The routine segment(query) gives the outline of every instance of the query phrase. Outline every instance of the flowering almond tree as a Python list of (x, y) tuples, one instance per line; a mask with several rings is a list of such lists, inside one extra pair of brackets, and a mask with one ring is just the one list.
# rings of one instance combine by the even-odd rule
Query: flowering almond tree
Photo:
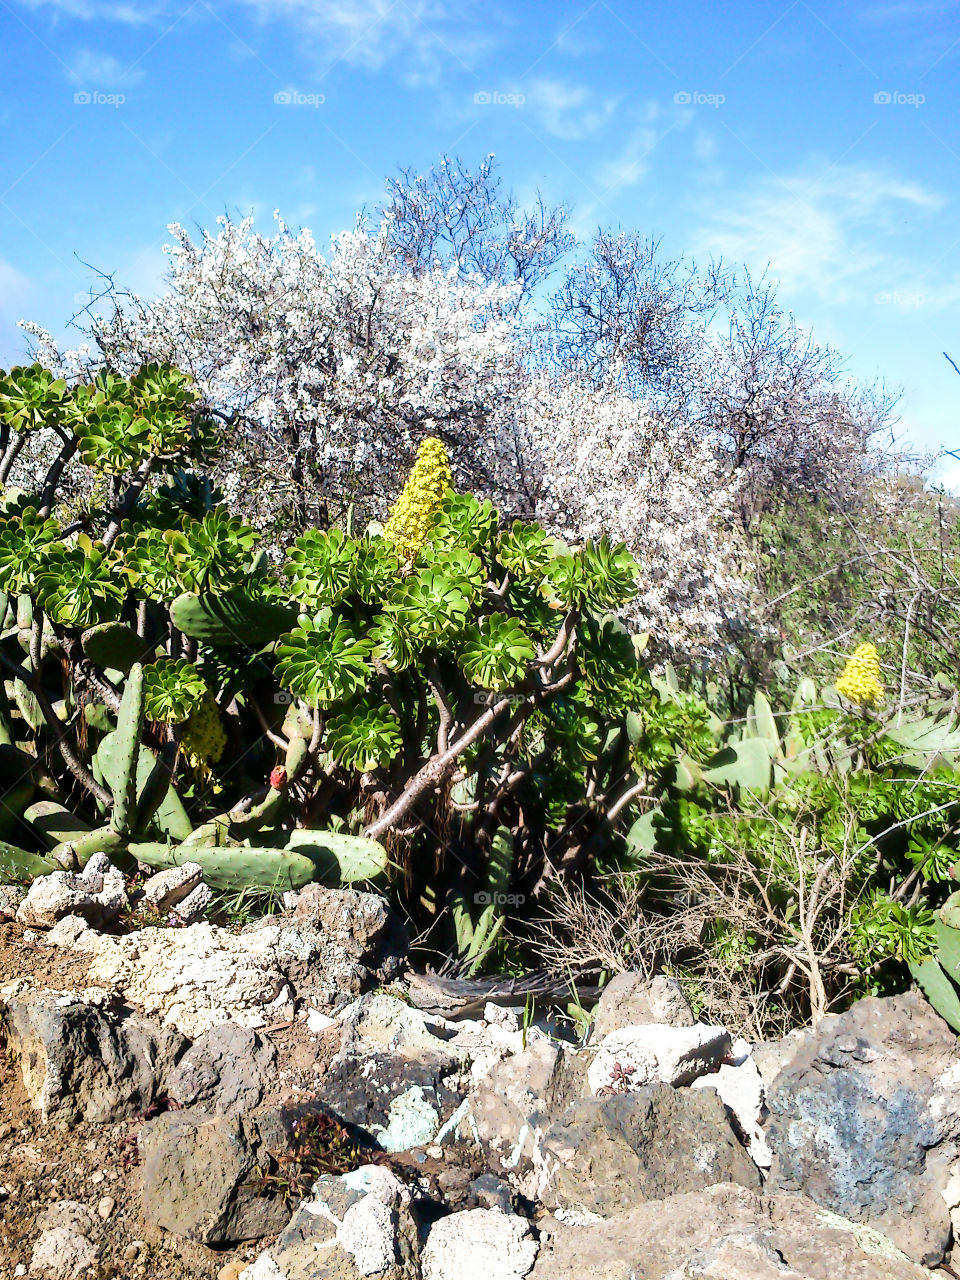
[(92, 321), (93, 346), (60, 356), (42, 329), (26, 326), (38, 340), (37, 358), (69, 376), (89, 376), (89, 370), (104, 366), (127, 375), (149, 360), (167, 363), (191, 374), (208, 405), (234, 429), (217, 477), (229, 499), (262, 526), (282, 516), (295, 531), (358, 500), (382, 511), (409, 465), (419, 439), (435, 433), (449, 445), (454, 468), (465, 484), (481, 485), (495, 451), (493, 433), (517, 380), (514, 305), (519, 286), (458, 279), (456, 270), (437, 269), (414, 275), (397, 267), (386, 221), (374, 234), (360, 225), (334, 239), (329, 256), (320, 255), (309, 230), (292, 231), (278, 216), (275, 236), (257, 234), (251, 222), (219, 219), (219, 231), (194, 243), (183, 227), (172, 226), (170, 290), (150, 304), (133, 295), (113, 295), (113, 314)]

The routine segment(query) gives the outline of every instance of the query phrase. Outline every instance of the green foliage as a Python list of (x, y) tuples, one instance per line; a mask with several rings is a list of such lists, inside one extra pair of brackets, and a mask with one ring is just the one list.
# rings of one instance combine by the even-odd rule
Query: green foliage
[(194, 664), (184, 659), (163, 658), (144, 668), (143, 676), (145, 700), (145, 714), (147, 719), (166, 724), (178, 724), (187, 720), (199, 707), (207, 691), (207, 686)]
[(14, 366), (7, 375), (0, 372), (0, 423), (5, 423), (18, 432), (30, 432), (59, 419), (67, 392), (66, 382), (56, 378), (38, 363), (27, 366)]
[[(919, 709), (904, 719), (816, 706), (816, 690), (805, 682), (790, 711), (776, 714), (759, 694), (745, 720), (728, 726), (716, 753), (702, 761), (681, 754), (662, 799), (635, 822), (626, 839), (638, 874), (649, 880), (652, 909), (666, 918), (675, 910), (681, 878), (695, 870), (703, 878), (699, 894), (725, 926), (704, 936), (705, 949), (699, 956), (688, 949), (668, 961), (694, 975), (721, 964), (757, 1011), (764, 1009), (776, 989), (779, 1011), (789, 1007), (800, 1020), (858, 992), (899, 989), (922, 970), (924, 981), (942, 986), (930, 965), (944, 931), (935, 914), (946, 895), (960, 831), (960, 776), (953, 757), (954, 713)], [(633, 723), (635, 738), (644, 726)]]

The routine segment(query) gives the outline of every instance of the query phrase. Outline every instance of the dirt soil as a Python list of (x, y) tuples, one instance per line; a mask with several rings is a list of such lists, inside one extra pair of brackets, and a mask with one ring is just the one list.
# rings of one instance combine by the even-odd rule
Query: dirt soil
[[(86, 1273), (83, 1280), (148, 1277), (152, 1280), (214, 1280), (227, 1264), (252, 1262), (269, 1240), (215, 1252), (145, 1224), (141, 1209), (141, 1184), (137, 1138), (146, 1116), (106, 1125), (80, 1124), (67, 1130), (41, 1124), (24, 1091), (16, 1059), (0, 1049), (0, 1280), (11, 1280), (29, 1269), (34, 1242), (43, 1230), (38, 1219), (52, 1202), (71, 1199), (87, 1206), (98, 1216), (100, 1256), (97, 1268)], [(0, 986), (19, 978), (30, 978), (31, 985), (58, 990), (82, 990), (86, 983), (88, 957), (58, 948), (43, 946), (24, 939), (21, 925), (0, 922)], [(279, 1054), (276, 1088), (264, 1102), (297, 1101), (313, 1094), (340, 1042), (335, 1028), (320, 1038), (309, 1033), (301, 1022), (266, 1029)]]

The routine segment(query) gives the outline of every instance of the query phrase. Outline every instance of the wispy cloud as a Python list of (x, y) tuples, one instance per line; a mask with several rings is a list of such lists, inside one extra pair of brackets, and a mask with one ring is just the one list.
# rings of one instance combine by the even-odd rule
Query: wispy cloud
[(109, 54), (85, 48), (76, 51), (69, 59), (68, 79), (75, 84), (111, 87), (141, 83), (146, 73), (144, 69), (138, 66), (131, 67)]
[(897, 291), (913, 271), (897, 238), (905, 218), (936, 212), (945, 203), (936, 192), (878, 169), (850, 166), (835, 168), (756, 180), (747, 189), (730, 191), (695, 237), (697, 251), (720, 255), (762, 271), (768, 264), (787, 292), (806, 291), (837, 302), (868, 285), (874, 291)]
[(86, 21), (102, 21), (128, 25), (143, 25), (152, 23), (163, 16), (168, 7), (164, 0), (20, 0), (21, 5), (29, 10), (45, 12), (55, 18), (63, 17)]
[(491, 45), (489, 15), (482, 26), (478, 20), (484, 15), (475, 0), (323, 0), (239, 0), (255, 12), (263, 24), (281, 21), (293, 27), (325, 66), (341, 64), (376, 71), (389, 62), (400, 62), (402, 78), (412, 84), (433, 81), (445, 64), (472, 72), (477, 57)]
[(626, 132), (623, 144), (617, 153), (600, 165), (593, 179), (602, 194), (612, 196), (620, 191), (637, 185), (642, 181), (652, 164), (654, 152), (664, 137), (676, 128), (685, 126), (689, 122), (690, 112), (682, 112), (675, 115), (672, 121), (666, 122), (661, 104), (651, 100), (633, 114), (635, 122)]
[(588, 86), (550, 78), (538, 78), (525, 85), (526, 105), (533, 113), (542, 129), (551, 135), (566, 141), (577, 141), (598, 134), (615, 115), (619, 99), (607, 96)]
[(412, 84), (433, 81), (445, 64), (470, 71), (479, 55), (489, 49), (494, 41), (493, 27), (479, 0), (234, 0), (233, 7), (216, 0), (192, 6), (188, 0), (18, 0), (22, 7), (58, 18), (125, 24), (162, 24), (181, 19), (191, 14), (199, 19), (207, 10), (230, 30), (245, 9), (264, 27), (282, 23), (294, 32), (303, 51), (315, 57), (322, 71), (340, 64), (375, 71), (392, 61), (400, 64), (401, 78)]

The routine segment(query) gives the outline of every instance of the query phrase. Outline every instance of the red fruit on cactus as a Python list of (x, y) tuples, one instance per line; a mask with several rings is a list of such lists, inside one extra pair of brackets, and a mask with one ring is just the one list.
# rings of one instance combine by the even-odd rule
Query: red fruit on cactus
[(278, 766), (272, 770), (269, 779), (271, 788), (277, 790), (281, 790), (287, 785), (288, 777), (286, 769)]

